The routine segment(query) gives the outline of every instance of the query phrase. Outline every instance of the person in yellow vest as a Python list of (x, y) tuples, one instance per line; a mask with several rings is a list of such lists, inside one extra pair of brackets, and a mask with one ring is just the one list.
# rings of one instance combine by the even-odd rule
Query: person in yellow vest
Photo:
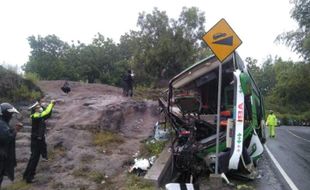
[(51, 103), (47, 106), (45, 110), (44, 111), (40, 103), (35, 106), (35, 112), (31, 114), (32, 127), (31, 132), (31, 148), (30, 146), (31, 152), (30, 158), (29, 160), (25, 171), (23, 175), (23, 179), (28, 183), (33, 183), (34, 181), (34, 177), (36, 173), (36, 169), (40, 158), (40, 156), (48, 156), (44, 154), (46, 154), (46, 150), (45, 133), (46, 127), (45, 120), (46, 120), (51, 117), (52, 111), (56, 102), (54, 101), (56, 100), (51, 100)]
[(277, 119), (275, 115), (272, 110), (270, 110), (270, 114), (268, 115), (266, 124), (269, 128), (269, 137), (274, 138), (275, 138), (275, 128), (277, 125)]

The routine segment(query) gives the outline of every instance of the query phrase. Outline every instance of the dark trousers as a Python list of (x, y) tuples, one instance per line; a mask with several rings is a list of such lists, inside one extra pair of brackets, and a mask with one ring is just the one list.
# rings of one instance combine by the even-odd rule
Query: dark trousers
[(46, 141), (44, 136), (42, 140), (43, 142), (42, 143), (42, 147), (41, 154), (43, 158), (48, 159), (47, 148), (47, 146)]
[(123, 84), (123, 94), (124, 96), (128, 96), (132, 97), (133, 95), (133, 85), (128, 83), (128, 82), (125, 81)]
[(3, 174), (0, 174), (0, 188), (1, 190), (1, 186), (3, 178)]
[(1, 188), (1, 186), (4, 175), (4, 160), (3, 158), (2, 160), (0, 156), (0, 190)]
[(128, 96), (132, 97), (133, 95), (133, 89), (131, 88), (129, 88), (126, 94), (126, 96)]
[(1, 188), (2, 181), (3, 179), (3, 175), (0, 175), (0, 190)]
[(31, 181), (34, 177), (36, 172), (36, 168), (38, 164), (40, 157), (44, 151), (44, 147), (46, 147), (45, 139), (40, 139), (40, 140), (34, 137), (32, 137), (31, 140), (31, 155), (25, 171), (23, 175), (23, 179), (24, 179), (27, 181)]

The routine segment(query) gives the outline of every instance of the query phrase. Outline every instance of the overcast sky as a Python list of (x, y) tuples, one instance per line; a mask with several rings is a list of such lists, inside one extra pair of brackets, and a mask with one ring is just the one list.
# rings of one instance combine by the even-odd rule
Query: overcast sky
[(283, 32), (293, 30), (297, 28), (297, 23), (290, 18), (290, 12), (293, 5), (289, 3), (289, 0), (0, 0), (0, 64), (4, 63), (15, 65), (22, 65), (27, 62), (30, 51), (27, 38), (32, 35), (38, 35), (45, 36), (53, 33), (63, 41), (70, 43), (79, 40), (85, 43), (90, 43), (95, 34), (100, 33), (107, 37), (112, 38), (115, 42), (119, 42), (119, 37), (130, 30), (135, 30), (139, 12), (151, 13), (155, 6), (161, 11), (165, 11), (170, 18), (178, 18), (183, 7), (190, 7), (195, 6), (205, 13), (207, 31), (223, 17), (230, 25), (241, 39), (243, 43), (237, 50), (243, 59), (250, 57), (257, 58), (260, 64), (265, 60), (268, 55), (275, 56), (277, 55), (286, 60), (290, 59), (295, 61), (299, 60), (298, 56), (290, 51), (290, 49), (283, 45), (278, 45), (274, 43), (275, 38)]

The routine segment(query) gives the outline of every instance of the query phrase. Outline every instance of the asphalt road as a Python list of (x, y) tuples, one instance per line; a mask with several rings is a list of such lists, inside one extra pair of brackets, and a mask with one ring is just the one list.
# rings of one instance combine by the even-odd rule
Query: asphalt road
[(310, 189), (310, 127), (281, 126), (276, 128), (276, 139), (268, 139), (266, 144), (270, 151), (291, 180), (294, 184), (299, 190), (306, 190)]

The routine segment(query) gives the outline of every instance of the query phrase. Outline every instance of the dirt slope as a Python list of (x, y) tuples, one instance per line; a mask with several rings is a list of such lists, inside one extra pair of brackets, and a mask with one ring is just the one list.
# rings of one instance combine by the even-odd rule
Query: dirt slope
[[(123, 97), (119, 88), (98, 84), (87, 84), (75, 82), (70, 82), (71, 92), (67, 95), (63, 93), (60, 88), (65, 81), (41, 81), (38, 85), (46, 95), (45, 102), (49, 102), (52, 98), (57, 100), (52, 117), (48, 121), (48, 127), (47, 140), (50, 159), (49, 163), (40, 161), (37, 171), (36, 177), (37, 181), (27, 189), (39, 190), (44, 189), (125, 189), (126, 173), (126, 164), (139, 149), (142, 140), (146, 139), (152, 132), (154, 124), (158, 120), (157, 109), (157, 103), (150, 101), (135, 101), (134, 99)], [(17, 182), (21, 180), (21, 175), (29, 158), (29, 152), (30, 134), (25, 132), (18, 135), (17, 146), (17, 152), (18, 166), (16, 170)], [(121, 138), (123, 142), (104, 147), (94, 146), (93, 139), (95, 134), (105, 130), (116, 132)]]

